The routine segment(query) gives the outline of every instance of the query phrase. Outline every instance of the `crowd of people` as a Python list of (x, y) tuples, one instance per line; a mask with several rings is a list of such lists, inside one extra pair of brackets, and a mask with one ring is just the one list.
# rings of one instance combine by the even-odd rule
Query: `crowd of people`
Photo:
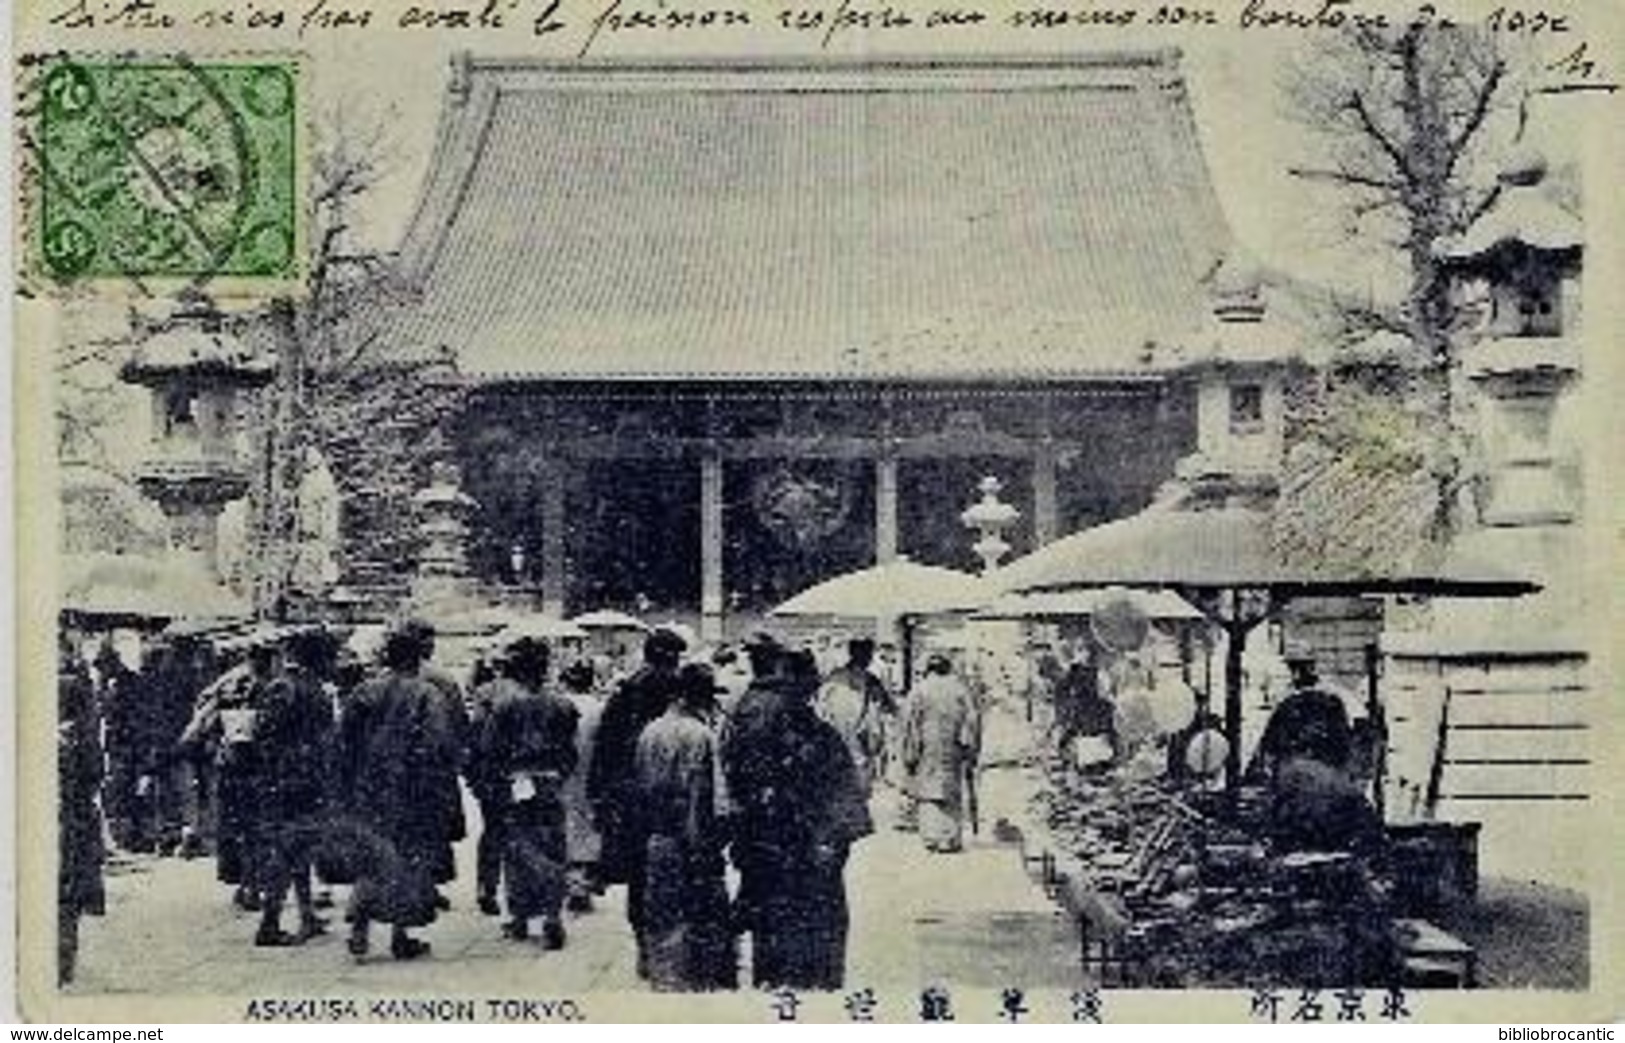
[[(639, 976), (663, 991), (737, 988), (743, 938), (749, 937), (749, 978), (757, 986), (832, 989), (842, 985), (848, 924), (845, 869), (852, 846), (874, 830), (869, 798), (882, 779), (898, 788), (896, 827), (914, 832), (927, 853), (954, 854), (980, 825), (977, 788), (994, 688), (1012, 709), (1024, 696), (1027, 748), (1085, 775), (1125, 772), (1214, 785), (1221, 756), (1194, 755), (1221, 727), (1185, 684), (1158, 686), (1124, 657), (1109, 662), (1094, 641), (1032, 645), (1017, 657), (1027, 676), (988, 678), (989, 667), (936, 650), (920, 655), (913, 685), (900, 684), (871, 639), (852, 639), (838, 664), (760, 633), (736, 648), (700, 649), (676, 627), (649, 631), (634, 669), (518, 631), (485, 646), (463, 684), (436, 666), (436, 633), (426, 622), (404, 620), (366, 648), (325, 627), (267, 627), (225, 643), (182, 631), (147, 640), (134, 664), (107, 640), (91, 655), (65, 633), (60, 655), (61, 977), (71, 977), (78, 917), (101, 912), (104, 849), (212, 858), (237, 907), (259, 914), (256, 946), (296, 946), (327, 932), (333, 887), (347, 887), (348, 948), (359, 960), (372, 952), (372, 924), (389, 924), (389, 954), (406, 961), (431, 952), (419, 933), (449, 906), (458, 846), (473, 834), (464, 799), (477, 808), (474, 902), (509, 938), (557, 951), (567, 945), (567, 918), (587, 914), (608, 887), (624, 887)], [(1286, 700), (1272, 707), (1248, 772), (1276, 793), (1281, 841), (1351, 845), (1370, 832), (1355, 754), (1370, 741), (1299, 657)]]
[[(740, 648), (701, 653), (672, 628), (648, 632), (637, 668), (609, 677), (601, 664), (524, 635), (486, 649), (464, 684), (435, 666), (435, 630), (415, 619), (393, 626), (373, 654), (358, 657), (338, 633), (319, 627), (269, 628), (227, 653), (198, 634), (150, 640), (134, 668), (106, 644), (87, 660), (79, 643), (64, 639), (61, 656), (63, 917), (99, 913), (102, 847), (189, 857), (211, 855), (235, 905), (260, 915), (255, 946), (295, 946), (327, 932), (333, 888), (347, 887), (348, 950), (360, 960), (373, 951), (373, 924), (389, 925), (389, 954), (404, 961), (431, 953), (421, 931), (450, 906), (456, 846), (472, 835), (463, 796), (478, 808), (474, 900), (508, 938), (565, 949), (568, 916), (586, 914), (606, 888), (624, 886), (639, 975), (658, 990), (725, 990), (739, 985), (741, 938), (749, 936), (749, 979), (758, 987), (835, 988), (842, 984), (848, 926), (845, 868), (852, 846), (875, 829), (868, 803), (877, 779), (900, 778), (929, 851), (957, 851), (981, 720), (977, 702), (943, 656), (931, 657), (915, 697), (905, 704), (876, 668), (874, 642), (853, 639), (840, 665), (822, 671), (813, 653), (758, 634)], [(72, 974), (72, 952), (64, 949), (64, 979)]]

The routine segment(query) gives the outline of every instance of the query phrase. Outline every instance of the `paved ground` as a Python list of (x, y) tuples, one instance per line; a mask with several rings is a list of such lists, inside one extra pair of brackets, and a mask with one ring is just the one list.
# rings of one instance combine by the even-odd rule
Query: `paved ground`
[[(494, 995), (526, 995), (542, 984), (555, 995), (642, 989), (633, 972), (633, 943), (624, 918), (623, 889), (612, 890), (595, 911), (571, 920), (569, 946), (561, 953), (544, 953), (538, 946), (501, 939), (496, 919), (480, 915), (473, 904), (473, 843), (465, 842), (459, 849), (459, 879), (447, 889), (455, 907), (421, 935), (435, 946), (430, 960), (400, 963), (387, 957), (387, 932), (375, 928), (375, 956), (358, 966), (345, 950), (339, 912), (333, 909), (334, 933), (296, 949), (257, 949), (251, 944), (258, 917), (232, 909), (228, 889), (215, 882), (213, 861), (148, 858), (123, 859), (109, 870), (107, 916), (83, 921), (81, 961), (72, 993), (143, 993), (239, 995), (449, 994), (475, 990)], [(857, 847), (847, 873), (853, 928), (849, 946), (848, 981), (854, 987), (917, 987), (936, 981), (993, 988), (1018, 982), (1029, 988), (1071, 986), (1076, 972), (1073, 932), (1022, 872), (1016, 851), (981, 839), (959, 856), (928, 856), (914, 836), (893, 831), (895, 799), (883, 788), (875, 799), (878, 832)], [(995, 771), (984, 785), (989, 823), (1007, 786)]]
[(1589, 987), (1589, 903), (1583, 894), (1563, 888), (1520, 880), (1488, 878), (1481, 881), (1478, 898), (1475, 904), (1439, 916), (1439, 923), (1475, 947), (1479, 956), (1479, 978), (1484, 987), (1583, 990)]
[[(571, 920), (569, 947), (557, 954), (500, 938), (496, 919), (481, 916), (473, 905), (472, 842), (460, 845), (459, 879), (447, 889), (455, 908), (422, 934), (435, 946), (430, 960), (400, 964), (388, 957), (386, 931), (375, 929), (376, 956), (358, 966), (345, 951), (338, 910), (331, 911), (336, 932), (298, 949), (264, 950), (251, 945), (258, 918), (232, 909), (228, 890), (215, 882), (213, 861), (129, 858), (109, 869), (107, 916), (83, 920), (80, 967), (73, 994), (140, 993), (249, 996), (466, 994), (527, 995), (542, 987), (555, 995), (643, 989), (633, 972), (633, 943), (624, 919), (623, 890), (613, 890), (594, 912)], [(1079, 983), (1075, 932), (1023, 873), (1016, 851), (981, 837), (959, 856), (928, 856), (915, 836), (894, 831), (895, 798), (882, 787), (874, 801), (878, 832), (857, 846), (847, 876), (852, 925), (848, 954), (848, 987), (914, 991), (933, 983), (994, 990), (1016, 983), (1027, 989), (1071, 989)], [(1483, 987), (1583, 989), (1588, 979), (1588, 910), (1584, 897), (1570, 890), (1491, 878), (1484, 879), (1478, 904), (1439, 921), (1478, 948)], [(988, 825), (1022, 796), (1011, 771), (990, 770), (983, 775), (983, 818)]]

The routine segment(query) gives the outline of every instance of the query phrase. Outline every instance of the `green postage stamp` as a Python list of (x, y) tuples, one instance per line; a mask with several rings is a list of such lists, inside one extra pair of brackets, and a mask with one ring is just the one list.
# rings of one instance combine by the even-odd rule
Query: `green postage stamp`
[(197, 63), (187, 59), (81, 60), (65, 57), (48, 60), (42, 67), (33, 128), (37, 167), (35, 243), (31, 259), (37, 274), (59, 283), (108, 278), (175, 279), (197, 283), (217, 278), (286, 279), (299, 267), (296, 145), (300, 115), (299, 64), (287, 59)]

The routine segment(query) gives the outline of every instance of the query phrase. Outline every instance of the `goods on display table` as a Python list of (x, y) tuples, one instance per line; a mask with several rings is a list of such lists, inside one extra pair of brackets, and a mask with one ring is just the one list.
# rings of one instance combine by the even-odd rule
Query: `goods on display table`
[(1364, 987), (1473, 984), (1473, 950), (1426, 921), (1408, 918), (1394, 900), (1387, 844), (1361, 850), (1289, 851), (1269, 839), (1270, 796), (1263, 788), (1245, 788), (1230, 794), (1180, 786), (1165, 780), (1135, 780), (1116, 772), (1080, 772), (1057, 759), (1033, 773), (1026, 821), (1020, 824), (1024, 859), (1050, 895), (1078, 920), (1083, 971), (1108, 985), (1144, 988)]

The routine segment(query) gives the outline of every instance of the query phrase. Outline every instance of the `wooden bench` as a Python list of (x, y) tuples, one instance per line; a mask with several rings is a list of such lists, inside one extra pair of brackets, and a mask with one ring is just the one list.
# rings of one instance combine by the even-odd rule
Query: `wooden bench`
[(1474, 988), (1477, 984), (1477, 953), (1472, 946), (1427, 920), (1417, 919), (1397, 919), (1394, 924), (1402, 939), (1401, 953), (1407, 986), (1420, 987), (1450, 985), (1459, 988)]

